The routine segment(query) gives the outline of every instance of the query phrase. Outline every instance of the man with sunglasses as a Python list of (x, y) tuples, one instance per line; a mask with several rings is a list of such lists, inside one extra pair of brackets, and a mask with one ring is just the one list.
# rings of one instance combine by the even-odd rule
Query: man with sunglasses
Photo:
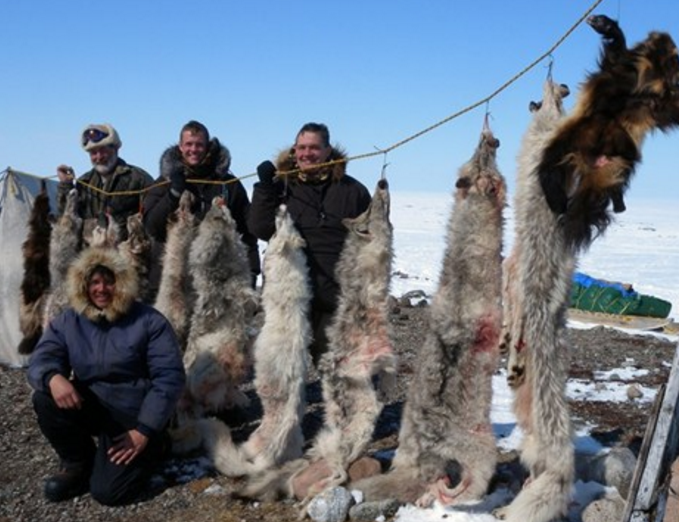
[[(108, 213), (118, 223), (122, 240), (126, 239), (127, 235), (126, 225), (127, 217), (140, 211), (144, 189), (153, 183), (152, 177), (143, 169), (126, 163), (118, 154), (122, 143), (116, 130), (109, 124), (89, 124), (81, 134), (81, 146), (89, 155), (93, 168), (79, 177), (76, 188), (79, 192), (78, 209), (79, 215), (84, 219), (100, 219)], [(61, 164), (57, 169), (59, 181), (58, 192), (58, 214), (63, 212), (67, 194), (72, 189), (75, 177), (73, 167)], [(124, 195), (116, 195), (115, 192), (132, 192)]]

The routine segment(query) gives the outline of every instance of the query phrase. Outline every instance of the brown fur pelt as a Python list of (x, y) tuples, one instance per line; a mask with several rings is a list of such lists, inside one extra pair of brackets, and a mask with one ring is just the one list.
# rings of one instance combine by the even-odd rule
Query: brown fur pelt
[(679, 62), (676, 45), (667, 33), (651, 32), (646, 39), (628, 49), (622, 32), (616, 22), (603, 15), (589, 17), (588, 22), (605, 40), (599, 64), (599, 70), (589, 75), (581, 90), (576, 104), (569, 117), (564, 120), (545, 148), (538, 170), (539, 179), (551, 210), (560, 216), (566, 240), (577, 248), (587, 248), (595, 236), (604, 232), (612, 218), (609, 208), (611, 202), (615, 213), (625, 211), (623, 196), (641, 156), (641, 149), (645, 135), (654, 130), (667, 131), (679, 125)]
[(20, 289), (20, 301), (19, 324), (23, 337), (18, 347), (18, 353), (26, 355), (32, 353), (35, 346), (42, 333), (42, 324), (45, 304), (50, 286), (49, 258), (50, 238), (52, 228), (49, 197), (44, 182), (41, 191), (35, 198), (28, 224), (28, 235), (22, 246), (24, 274)]
[(427, 507), (435, 500), (447, 505), (482, 498), (495, 471), (496, 459), (495, 441), (490, 422), (492, 379), (499, 355), (498, 347), (501, 325), (501, 260), (503, 217), (506, 191), (505, 181), (496, 167), (496, 149), (500, 144), (486, 128), (473, 156), (460, 170), (456, 184), (455, 203), (449, 222), (446, 249), (438, 287), (431, 304), (429, 329), (424, 343), (418, 353), (418, 362), (404, 408), (397, 451), (391, 470), (387, 474), (359, 481), (349, 486), (362, 491), (368, 501), (395, 498)]

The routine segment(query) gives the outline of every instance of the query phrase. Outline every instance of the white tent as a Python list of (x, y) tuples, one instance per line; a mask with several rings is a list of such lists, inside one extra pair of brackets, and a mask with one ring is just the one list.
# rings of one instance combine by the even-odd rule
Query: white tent
[[(35, 196), (40, 192), (42, 179), (31, 175), (15, 171), (9, 168), (0, 173), (0, 364), (19, 366), (26, 364), (27, 358), (18, 354), (17, 347), (22, 338), (19, 326), (19, 314), (20, 288), (23, 277), (23, 262), (22, 245), (27, 235), (29, 218)], [(48, 180), (47, 187), (50, 198), (52, 212), (56, 213), (56, 181)]]

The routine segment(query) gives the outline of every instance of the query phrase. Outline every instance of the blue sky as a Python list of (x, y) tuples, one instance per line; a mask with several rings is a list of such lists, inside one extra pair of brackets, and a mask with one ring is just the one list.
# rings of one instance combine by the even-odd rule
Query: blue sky
[[(310, 120), (327, 123), (333, 140), (355, 156), (390, 147), (487, 96), (545, 52), (585, 13), (595, 0), (516, 1), (496, 0), (368, 0), (275, 2), (258, 0), (144, 1), (23, 0), (1, 2), (3, 51), (0, 57), (0, 166), (51, 177), (59, 163), (69, 163), (80, 173), (89, 168), (88, 156), (79, 148), (79, 133), (89, 122), (110, 122), (119, 130), (123, 143), (120, 156), (157, 176), (160, 153), (177, 140), (180, 127), (190, 119), (200, 120), (232, 151), (232, 171), (240, 177), (253, 173), (257, 164), (291, 144), (298, 127)], [(387, 175), (394, 191), (451, 192), (458, 167), (470, 157), (483, 124), (486, 107), (482, 106), (388, 153)], [(528, 101), (539, 98), (547, 70), (547, 59), (490, 101), (490, 125), (501, 142), (499, 164), (512, 190), (519, 142), (529, 120)], [(605, 0), (593, 11), (618, 18), (631, 44), (645, 37), (650, 30), (665, 30), (679, 40), (679, 6), (675, 0)], [(630, 196), (667, 198), (676, 185), (678, 133), (652, 136), (643, 147), (644, 160), (633, 181)], [(596, 65), (600, 38), (584, 23), (553, 54), (553, 77), (574, 89)], [(351, 162), (348, 171), (372, 189), (381, 172), (383, 155)], [(242, 181), (249, 189), (254, 178)]]

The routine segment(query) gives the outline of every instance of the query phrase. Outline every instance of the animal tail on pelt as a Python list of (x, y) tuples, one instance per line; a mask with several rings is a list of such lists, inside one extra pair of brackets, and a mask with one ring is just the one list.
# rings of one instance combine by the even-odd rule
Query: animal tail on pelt
[(366, 478), (351, 483), (348, 487), (352, 490), (358, 490), (362, 492), (364, 500), (369, 502), (380, 501), (390, 499), (396, 499), (404, 503), (413, 503), (425, 493), (428, 486), (425, 481), (420, 479), (418, 470), (408, 467), (393, 468), (387, 473)]
[(240, 489), (234, 492), (234, 496), (239, 498), (254, 499), (262, 501), (275, 501), (281, 499), (286, 499), (295, 498), (295, 494), (293, 490), (293, 480), (295, 476), (310, 465), (310, 461), (304, 458), (300, 458), (286, 463), (279, 468), (267, 470), (249, 477), (247, 483)]
[(170, 430), (173, 454), (181, 456), (186, 455), (201, 448), (203, 448), (219, 472), (229, 477), (240, 477), (259, 471), (242, 450), (233, 441), (230, 430), (223, 422), (213, 418), (206, 418), (193, 421), (184, 424), (177, 428)]
[(558, 467), (546, 470), (524, 488), (510, 505), (505, 508), (505, 518), (507, 522), (547, 522), (558, 520), (567, 513), (572, 484), (571, 477), (565, 476)]
[[(548, 522), (566, 515), (571, 497), (574, 478), (574, 453), (569, 412), (565, 392), (567, 373), (566, 345), (563, 341), (563, 328), (556, 327), (548, 320), (549, 314), (536, 305), (540, 299), (531, 295), (526, 299), (526, 335), (528, 350), (528, 378), (522, 386), (530, 386), (532, 398), (530, 415), (532, 420), (522, 453), (522, 460), (531, 470), (531, 480), (505, 510), (508, 522)], [(563, 324), (559, 318), (564, 310), (556, 314), (558, 324)], [(565, 283), (562, 288), (569, 287)]]

